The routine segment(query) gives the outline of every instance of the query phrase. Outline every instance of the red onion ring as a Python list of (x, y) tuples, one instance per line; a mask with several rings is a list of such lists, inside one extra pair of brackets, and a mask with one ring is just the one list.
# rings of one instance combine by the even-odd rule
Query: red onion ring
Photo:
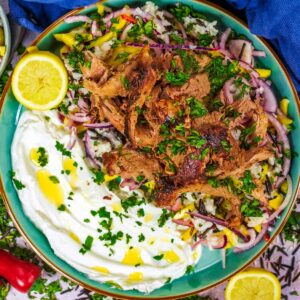
[(194, 224), (189, 220), (188, 220), (172, 219), (173, 222), (179, 225), (190, 227), (194, 227)]
[(85, 22), (90, 23), (91, 21), (91, 19), (89, 17), (81, 15), (76, 15), (78, 16), (72, 16), (68, 17), (63, 21), (66, 23), (82, 22)]
[(98, 25), (96, 20), (93, 20), (92, 22), (91, 31), (92, 35), (96, 37), (99, 37), (103, 35), (103, 33), (99, 30)]
[(181, 201), (179, 197), (178, 197), (175, 202), (175, 203), (171, 208), (172, 211), (176, 212), (180, 210), (181, 206)]
[(85, 133), (83, 141), (84, 141), (84, 143), (86, 155), (92, 165), (97, 168), (98, 166), (99, 168), (100, 164), (98, 160), (95, 157), (94, 151), (92, 150), (90, 134), (88, 130)]
[(226, 49), (226, 43), (231, 32), (231, 28), (227, 28), (223, 33), (220, 40), (220, 44), (219, 45), (221, 49)]
[(256, 57), (266, 57), (266, 53), (267, 52), (263, 51), (254, 50), (252, 53), (253, 56)]
[[(221, 237), (217, 237), (217, 236), (213, 234), (209, 234), (206, 239), (207, 241), (207, 245), (213, 248), (214, 249), (222, 249), (226, 247), (228, 242), (228, 239), (226, 235), (224, 233)], [(212, 239), (218, 239), (217, 243), (214, 244)]]
[(127, 25), (123, 31), (120, 37), (121, 40), (125, 40), (127, 38), (127, 34), (129, 30), (133, 27), (133, 24), (131, 23)]
[(91, 129), (100, 128), (104, 129), (105, 128), (113, 128), (113, 125), (111, 123), (107, 122), (102, 122), (104, 123), (96, 123), (84, 124), (84, 127), (91, 128)]
[(227, 221), (217, 218), (218, 217), (206, 216), (205, 215), (198, 213), (190, 213), (191, 216), (202, 219), (206, 221), (212, 222), (212, 223), (220, 225), (225, 227), (229, 227), (229, 225)]
[(239, 39), (235, 39), (237, 40), (231, 40), (228, 44), (228, 48), (230, 52), (236, 60), (242, 61), (248, 64), (248, 65), (252, 65), (252, 45), (250, 41)]
[(250, 239), (248, 242), (241, 243), (237, 243), (234, 248), (234, 252), (238, 253), (249, 249), (253, 247), (253, 244), (256, 238), (256, 234), (254, 229), (249, 229), (249, 233)]
[(120, 187), (123, 188), (127, 186), (128, 186), (130, 191), (132, 191), (140, 187), (142, 183), (143, 182), (137, 183), (134, 179), (130, 178), (126, 178), (128, 179), (124, 179), (120, 184)]
[[(283, 153), (290, 150), (290, 145), (286, 132), (284, 128), (281, 124), (272, 114), (268, 113), (267, 114), (268, 118), (271, 123), (276, 130), (277, 131), (277, 135), (278, 141), (282, 142), (283, 146)], [(290, 158), (287, 158), (284, 154), (283, 159), (283, 166), (282, 177), (278, 177), (275, 186), (276, 188), (280, 186), (287, 176), (289, 172), (290, 168), (291, 160)]]
[(235, 79), (233, 78), (225, 82), (224, 86), (223, 87), (224, 95), (226, 99), (227, 104), (229, 104), (229, 105), (233, 103), (234, 102), (233, 95), (231, 92), (231, 88), (233, 85), (233, 83)]
[(70, 139), (68, 144), (67, 147), (70, 151), (74, 146), (76, 142), (77, 127), (76, 129), (76, 127), (72, 126), (71, 129)]
[(278, 107), (277, 101), (275, 96), (269, 85), (267, 85), (265, 81), (261, 79), (257, 79), (259, 86), (263, 88), (264, 89), (263, 94), (263, 100), (264, 98), (263, 106), (265, 111), (275, 113)]
[(90, 117), (89, 117), (85, 115), (75, 114), (77, 115), (73, 114), (69, 114), (67, 117), (75, 122), (79, 123), (83, 123), (88, 122), (90, 121)]

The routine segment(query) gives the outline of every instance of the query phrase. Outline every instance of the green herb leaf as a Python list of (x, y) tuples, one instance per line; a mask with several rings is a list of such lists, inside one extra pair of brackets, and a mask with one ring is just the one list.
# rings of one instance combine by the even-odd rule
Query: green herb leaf
[(19, 180), (15, 178), (15, 173), (14, 171), (10, 171), (10, 173), (9, 171), (10, 177), (12, 180), (16, 189), (18, 190), (22, 190), (24, 187), (25, 189), (25, 185)]

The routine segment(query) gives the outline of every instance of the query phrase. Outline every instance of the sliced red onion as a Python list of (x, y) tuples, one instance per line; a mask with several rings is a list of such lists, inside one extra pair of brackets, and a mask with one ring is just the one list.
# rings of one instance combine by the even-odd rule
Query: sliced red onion
[(223, 87), (224, 95), (226, 99), (227, 104), (231, 105), (234, 101), (232, 91), (233, 83), (235, 79), (233, 78), (225, 82), (224, 86)]
[(99, 161), (95, 158), (95, 154), (92, 148), (91, 141), (92, 143), (89, 131), (88, 130), (85, 132), (84, 139), (84, 143), (86, 155), (92, 165), (97, 168), (97, 167), (101, 166), (100, 165)]
[(264, 99), (263, 106), (265, 111), (275, 113), (278, 107), (277, 101), (275, 96), (269, 85), (267, 85), (265, 81), (261, 79), (257, 79), (259, 86), (263, 88), (263, 101)]
[(266, 57), (266, 53), (267, 52), (263, 51), (254, 50), (252, 53), (253, 56), (258, 57)]
[[(271, 114), (267, 113), (268, 118), (271, 123), (276, 130), (277, 132), (277, 137), (278, 141), (282, 142), (283, 151), (282, 152), (290, 151), (290, 147), (289, 138), (288, 140), (287, 134), (284, 128), (280, 122)], [(290, 169), (291, 159), (289, 158), (284, 155), (283, 158), (283, 168), (282, 175), (284, 176), (278, 177), (278, 178), (276, 182), (275, 187), (279, 187), (288, 175)]]
[(249, 229), (249, 233), (250, 239), (248, 242), (241, 243), (237, 243), (234, 248), (234, 252), (238, 253), (249, 249), (253, 247), (253, 244), (256, 238), (256, 234), (254, 229)]
[(180, 197), (178, 197), (175, 202), (175, 203), (171, 208), (172, 211), (176, 212), (180, 210), (181, 206), (181, 202)]
[(71, 130), (70, 139), (68, 144), (67, 147), (70, 151), (73, 148), (76, 142), (76, 138), (77, 128), (73, 126), (72, 125)]
[(98, 25), (96, 20), (94, 20), (92, 21), (91, 32), (94, 37), (99, 37), (103, 35), (103, 33), (99, 30)]
[(120, 37), (121, 40), (125, 40), (127, 38), (127, 34), (129, 30), (133, 27), (133, 24), (131, 23), (127, 25), (123, 31)]
[(269, 223), (273, 221), (285, 208), (289, 203), (292, 197), (292, 181), (290, 176), (288, 174), (287, 179), (288, 190), (284, 200), (277, 210), (271, 215), (267, 221)]
[(179, 225), (190, 227), (194, 227), (193, 223), (189, 220), (188, 220), (172, 219), (173, 222)]
[(78, 103), (78, 108), (86, 114), (87, 112), (88, 114), (89, 108), (89, 107), (87, 103), (81, 98), (79, 98)]
[(130, 191), (132, 191), (138, 188), (139, 188), (142, 183), (143, 182), (139, 183), (135, 181), (135, 180), (131, 178), (126, 178), (128, 179), (125, 179), (121, 182), (120, 187), (123, 188), (127, 186), (128, 186)]
[(216, 224), (226, 227), (230, 226), (228, 225), (230, 224), (226, 221), (218, 218), (214, 216), (208, 216), (198, 213), (190, 213), (191, 216), (202, 219), (206, 221), (212, 222), (212, 223)]
[(104, 123), (98, 123), (84, 124), (85, 127), (90, 128), (113, 128), (113, 125), (111, 123), (107, 122), (102, 122)]
[[(247, 250), (253, 247), (259, 243), (265, 235), (267, 232), (269, 225), (268, 223), (264, 223), (262, 226), (261, 232), (256, 236), (253, 236), (255, 235), (255, 231), (253, 229), (253, 232), (249, 230), (250, 236), (250, 240), (248, 243), (242, 244), (238, 244), (238, 246), (234, 247), (233, 251), (236, 253), (239, 253)], [(254, 231), (254, 234), (253, 233)]]
[(89, 17), (81, 15), (75, 15), (77, 16), (72, 16), (68, 17), (63, 21), (66, 23), (82, 22), (84, 22), (90, 23), (91, 19)]
[(226, 49), (226, 43), (231, 32), (231, 28), (227, 28), (223, 33), (220, 40), (220, 44), (219, 45), (221, 49)]
[(207, 242), (208, 246), (214, 249), (222, 249), (226, 247), (228, 242), (227, 236), (224, 234), (220, 236), (218, 236), (214, 234), (208, 234), (207, 237)]
[(245, 242), (248, 242), (249, 241), (249, 237), (247, 234), (247, 236), (245, 235), (240, 231), (234, 228), (231, 228), (232, 232), (233, 232), (240, 238)]
[(88, 122), (90, 121), (90, 117), (89, 117), (85, 115), (73, 114), (69, 114), (67, 117), (75, 122), (79, 123), (83, 123)]
[[(166, 44), (153, 43), (149, 44), (150, 49), (151, 48), (168, 49), (181, 49), (190, 50), (209, 51), (216, 51), (220, 49), (214, 48), (205, 47), (190, 45), (174, 45)], [(131, 42), (127, 42), (124, 44), (131, 46), (137, 47), (141, 47), (141, 48), (145, 46), (145, 44), (141, 43)]]
[(234, 57), (236, 59), (244, 62), (250, 65), (252, 65), (252, 43), (246, 40), (238, 39), (236, 40), (231, 40), (228, 44), (228, 48), (230, 52)]
[(205, 239), (201, 238), (198, 240), (198, 241), (191, 246), (192, 250), (195, 250), (197, 247), (198, 246), (201, 244), (205, 245), (206, 247), (207, 245), (207, 243)]

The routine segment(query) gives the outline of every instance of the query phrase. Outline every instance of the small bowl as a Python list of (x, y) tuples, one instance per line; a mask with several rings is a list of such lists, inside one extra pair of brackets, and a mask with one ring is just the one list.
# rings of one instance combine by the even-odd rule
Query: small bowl
[(6, 48), (6, 52), (0, 64), (0, 76), (1, 76), (5, 69), (9, 61), (10, 54), (11, 48), (11, 33), (9, 23), (6, 15), (4, 11), (2, 6), (0, 4), (0, 18), (4, 32), (4, 39), (5, 39), (4, 43)]

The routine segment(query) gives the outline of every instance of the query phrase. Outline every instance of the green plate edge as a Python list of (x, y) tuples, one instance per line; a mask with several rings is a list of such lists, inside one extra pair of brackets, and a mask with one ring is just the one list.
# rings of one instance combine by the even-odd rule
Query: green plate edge
[[(202, 258), (192, 274), (184, 276), (148, 294), (144, 294), (137, 291), (123, 291), (87, 278), (87, 277), (56, 256), (50, 246), (45, 236), (38, 230), (24, 213), (16, 192), (8, 175), (11, 165), (10, 148), (18, 119), (23, 110), (15, 99), (8, 85), (1, 102), (2, 108), (0, 118), (0, 131), (2, 136), (0, 140), (0, 174), (2, 182), (2, 191), (6, 204), (17, 227), (39, 255), (54, 268), (60, 271), (69, 278), (85, 287), (98, 292), (116, 297), (129, 299), (134, 298), (153, 299), (176, 298), (202, 291), (219, 283), (245, 267), (263, 251), (269, 243), (263, 241), (253, 248), (246, 252), (237, 254), (228, 251), (227, 257), (226, 268), (222, 269), (220, 254), (218, 251), (203, 250)], [(289, 116), (293, 118), (295, 128), (290, 136), (291, 145), (293, 149), (300, 149), (300, 135), (299, 106), (297, 97), (289, 78), (270, 50), (265, 46), (263, 42), (251, 34), (248, 29), (233, 17), (205, 2), (187, 0), (183, 3), (190, 5), (195, 9), (223, 23), (226, 27), (230, 27), (252, 40), (255, 48), (266, 51), (267, 58), (257, 60), (261, 65), (272, 70), (271, 80), (273, 81), (278, 99), (286, 97), (290, 100)], [(56, 53), (61, 45), (52, 37), (53, 33), (67, 32), (81, 23), (66, 24), (62, 20), (58, 25), (51, 29), (42, 39), (38, 41), (37, 45), (40, 50), (50, 50)], [(291, 175), (293, 182), (293, 199), (294, 201), (299, 181), (300, 165), (300, 157), (295, 157), (292, 162)], [(291, 210), (292, 203), (284, 211), (275, 226), (271, 234), (271, 241), (284, 225)], [(131, 5), (139, 5), (145, 2), (116, 0), (106, 1), (105, 4), (115, 8), (121, 7), (126, 4)], [(163, 0), (161, 1), (152, 1), (163, 7), (179, 1)], [(84, 15), (95, 11), (96, 7), (90, 6), (79, 12)]]

